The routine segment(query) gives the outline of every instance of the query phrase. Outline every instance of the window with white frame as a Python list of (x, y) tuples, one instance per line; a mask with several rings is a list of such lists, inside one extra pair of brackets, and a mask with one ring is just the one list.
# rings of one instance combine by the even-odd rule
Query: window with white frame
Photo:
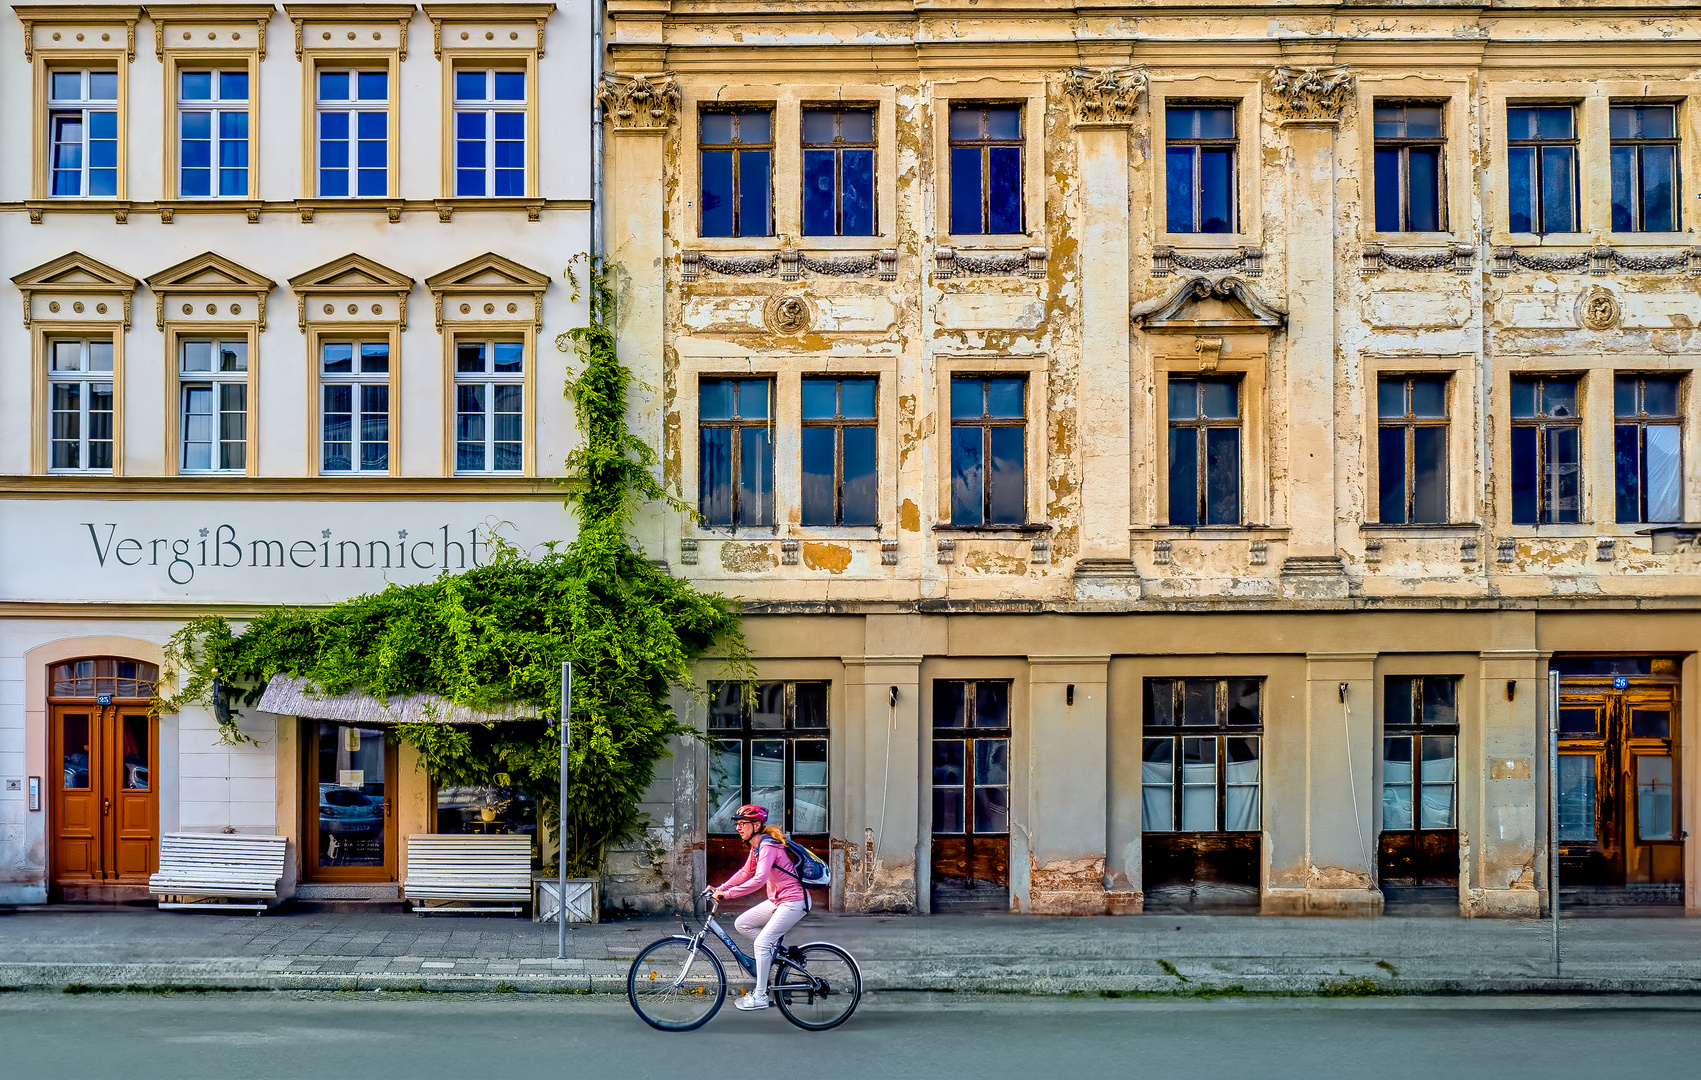
[(180, 341), (181, 469), (187, 472), (242, 471), (247, 465), (248, 346), (245, 339), (186, 338)]
[(327, 341), (321, 343), (320, 389), (321, 407), (322, 472), (388, 472), (390, 460), (390, 347), (389, 341)]
[(317, 72), (318, 194), (321, 198), (382, 197), (389, 194), (388, 174), (390, 105), (389, 73), (385, 70), (321, 69)]
[(524, 70), (480, 69), (460, 68), (454, 72), (454, 153), (455, 167), (454, 194), (458, 197), (524, 197), (526, 193), (526, 76)]
[(459, 473), (520, 472), (523, 468), (524, 343), (517, 340), (459, 340), (455, 346), (455, 471)]
[(49, 85), (50, 194), (56, 197), (108, 197), (117, 195), (118, 117), (117, 113), (118, 77), (116, 70), (55, 69), (48, 73)]
[(184, 198), (211, 197), (247, 198), (249, 191), (249, 76), (245, 70), (185, 70), (178, 72), (179, 174), (179, 196)]
[(114, 458), (114, 412), (113, 345), (109, 338), (67, 338), (50, 340), (48, 377), (50, 438), (49, 469), (56, 471), (86, 471), (111, 470)]

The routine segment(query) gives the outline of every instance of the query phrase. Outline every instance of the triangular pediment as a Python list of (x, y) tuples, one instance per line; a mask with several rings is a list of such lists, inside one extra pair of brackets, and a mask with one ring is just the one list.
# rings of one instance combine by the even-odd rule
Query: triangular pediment
[(291, 278), (288, 284), (297, 292), (318, 290), (344, 292), (367, 291), (411, 291), (415, 281), (409, 276), (356, 253), (351, 253)]
[(1149, 331), (1191, 332), (1237, 330), (1278, 330), (1285, 324), (1285, 314), (1257, 296), (1242, 278), (1232, 276), (1214, 280), (1199, 275), (1188, 280), (1166, 298), (1131, 313), (1135, 324)]
[(146, 278), (148, 285), (157, 292), (183, 291), (244, 292), (268, 292), (277, 287), (275, 282), (210, 250)]
[(11, 279), (20, 290), (54, 290), (94, 292), (132, 292), (139, 283), (137, 279), (78, 252), (72, 252), (19, 274)]
[(485, 253), (426, 279), (427, 286), (434, 292), (476, 291), (495, 292), (510, 290), (532, 292), (540, 292), (549, 286), (551, 279), (549, 275), (543, 274), (494, 253)]

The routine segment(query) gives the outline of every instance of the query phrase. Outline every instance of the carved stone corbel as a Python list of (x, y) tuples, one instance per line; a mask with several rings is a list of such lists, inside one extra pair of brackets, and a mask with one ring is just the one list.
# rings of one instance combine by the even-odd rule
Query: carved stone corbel
[(666, 130), (678, 111), (680, 99), (676, 81), (669, 72), (625, 76), (608, 71), (597, 88), (597, 98), (616, 130)]
[(1355, 81), (1350, 71), (1344, 64), (1326, 67), (1281, 66), (1272, 70), (1269, 81), (1270, 108), (1282, 122), (1301, 123), (1336, 123)]
[(1146, 77), (1143, 68), (1106, 68), (1105, 69), (1073, 68), (1065, 74), (1063, 87), (1064, 93), (1071, 103), (1075, 124), (1127, 124), (1133, 121), (1139, 97), (1146, 86)]

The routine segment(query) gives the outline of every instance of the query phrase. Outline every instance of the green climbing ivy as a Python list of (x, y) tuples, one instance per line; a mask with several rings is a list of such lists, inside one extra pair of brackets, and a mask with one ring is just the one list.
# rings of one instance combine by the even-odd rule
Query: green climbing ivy
[[(553, 822), (559, 784), (559, 668), (563, 659), (574, 662), (568, 832), (564, 849), (570, 874), (595, 875), (610, 847), (633, 840), (644, 829), (641, 800), (674, 737), (692, 735), (670, 708), (673, 691), (689, 687), (691, 661), (714, 647), (741, 673), (749, 665), (735, 605), (718, 595), (702, 593), (650, 562), (629, 537), (634, 510), (657, 501), (689, 513), (653, 475), (657, 452), (630, 431), (625, 420), (633, 377), (615, 353), (613, 267), (593, 263), (588, 269), (589, 324), (559, 336), (556, 347), (576, 353), (583, 366), (567, 383), (583, 441), (567, 458), (571, 486), (566, 500), (579, 524), (576, 538), (530, 557), (494, 536), (487, 564), (417, 585), (396, 585), (323, 608), (279, 607), (237, 628), (222, 616), (197, 617), (173, 636), (166, 654), (178, 691), (156, 704), (163, 711), (211, 701), (217, 679), (233, 704), (253, 706), (274, 674), (292, 673), (328, 696), (359, 689), (380, 698), (428, 692), (474, 708), (521, 701), (536, 706), (544, 720), (483, 725), (424, 722), (396, 725), (396, 738), (419, 749), (430, 776), (439, 783), (523, 786), (538, 799), (540, 818)], [(219, 716), (226, 740), (242, 741), (234, 716)], [(581, 286), (570, 265), (567, 274), (577, 300)]]

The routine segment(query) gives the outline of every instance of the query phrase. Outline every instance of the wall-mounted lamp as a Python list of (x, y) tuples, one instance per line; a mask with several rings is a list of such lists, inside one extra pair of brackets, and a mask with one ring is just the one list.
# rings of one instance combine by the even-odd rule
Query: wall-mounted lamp
[(1346, 703), (1348, 694), (1349, 684), (1344, 682), (1338, 684), (1338, 690), (1339, 700), (1342, 704)]
[(1512, 702), (1515, 698), (1516, 686), (1516, 680), (1508, 680), (1506, 684), (1506, 697), (1508, 702)]
[(1075, 687), (1073, 683), (1066, 686), (1066, 704), (1073, 707), (1075, 699)]
[(889, 707), (895, 708), (897, 703), (899, 694), (898, 687), (894, 685), (889, 687)]

